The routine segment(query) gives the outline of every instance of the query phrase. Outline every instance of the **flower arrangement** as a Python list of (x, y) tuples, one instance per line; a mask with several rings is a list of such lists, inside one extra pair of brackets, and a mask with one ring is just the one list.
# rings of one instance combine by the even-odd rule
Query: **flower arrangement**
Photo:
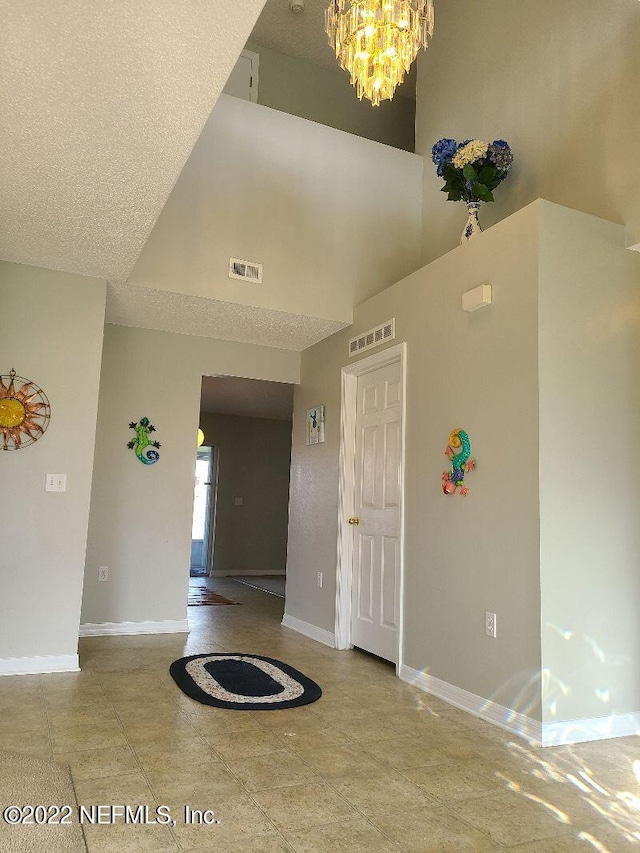
[(507, 176), (513, 162), (513, 155), (507, 142), (499, 139), (489, 144), (480, 140), (466, 140), (460, 143), (453, 139), (443, 138), (432, 147), (432, 158), (437, 167), (437, 174), (446, 181), (441, 191), (446, 192), (450, 201), (463, 201), (470, 203), (494, 201), (493, 191)]

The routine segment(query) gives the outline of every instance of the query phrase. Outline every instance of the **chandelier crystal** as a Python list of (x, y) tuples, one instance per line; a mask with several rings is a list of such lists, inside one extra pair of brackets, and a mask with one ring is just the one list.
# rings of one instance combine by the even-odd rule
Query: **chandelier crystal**
[(392, 99), (396, 88), (403, 80), (420, 48), (427, 48), (429, 38), (433, 35), (434, 21), (433, 0), (331, 0), (325, 14), (325, 24), (330, 43), (342, 68), (348, 71), (359, 98), (367, 97), (375, 107), (383, 100)]

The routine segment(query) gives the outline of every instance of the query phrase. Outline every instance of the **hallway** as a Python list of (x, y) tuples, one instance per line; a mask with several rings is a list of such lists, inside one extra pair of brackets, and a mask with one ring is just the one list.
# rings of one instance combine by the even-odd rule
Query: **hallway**
[[(637, 737), (568, 748), (538, 750), (397, 680), (390, 666), (359, 652), (337, 652), (280, 626), (283, 599), (217, 578), (211, 588), (242, 605), (189, 607), (190, 634), (81, 639), (81, 673), (0, 678), (1, 747), (52, 757), (70, 765), (80, 804), (170, 805), (177, 827), (110, 825), (85, 827), (89, 851), (223, 851), (227, 853), (367, 853), (518, 850), (522, 853), (589, 850), (619, 852), (637, 849), (637, 783), (632, 761), (640, 756), (640, 742)], [(251, 652), (282, 659), (321, 684), (324, 696), (312, 705), (280, 712), (233, 712), (200, 705), (180, 693), (168, 674), (169, 663), (179, 657), (209, 651)], [(184, 826), (184, 806), (215, 810), (219, 825)]]

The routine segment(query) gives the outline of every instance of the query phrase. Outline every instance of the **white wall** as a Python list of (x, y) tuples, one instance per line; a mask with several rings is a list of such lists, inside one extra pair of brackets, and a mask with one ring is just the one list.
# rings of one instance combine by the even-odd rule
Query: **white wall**
[(336, 65), (333, 71), (248, 41), (246, 48), (259, 54), (259, 76), (258, 99), (259, 104), (388, 145), (413, 152), (415, 148), (415, 99), (402, 96), (402, 86), (392, 101), (385, 101), (377, 108), (372, 108), (370, 102), (358, 99), (354, 87), (350, 85), (349, 74)]
[(553, 205), (544, 205), (541, 226), (540, 329), (540, 478), (543, 665), (547, 671), (542, 711), (546, 721), (597, 717), (639, 710), (640, 626), (637, 613), (640, 599), (640, 457), (636, 451), (640, 440), (640, 287), (640, 257), (624, 250), (625, 228)]
[[(496, 203), (483, 205), (481, 220), (486, 227), (540, 197), (628, 226), (628, 243), (640, 243), (640, 199), (634, 189), (640, 182), (640, 159), (634, 155), (640, 135), (639, 89), (640, 85), (640, 3), (636, 0), (540, 0), (534, 3), (494, 0), (480, 8), (475, 0), (459, 0), (438, 5), (435, 36), (426, 54), (419, 57), (416, 129), (416, 151), (424, 156), (424, 263), (456, 246), (466, 217), (463, 205), (448, 202), (430, 160), (432, 146), (440, 137), (493, 139), (502, 137), (511, 143), (516, 159), (511, 176), (496, 190)], [(460, 36), (472, 29), (472, 39)]]
[[(7, 373), (12, 368), (41, 387), (51, 402), (51, 422), (45, 434), (34, 444), (16, 451), (0, 452), (0, 538), (4, 544), (0, 550), (0, 659), (48, 656), (76, 656), (92, 470), (105, 304), (105, 282), (28, 266), (0, 263), (0, 372)], [(44, 493), (45, 473), (62, 472), (67, 474), (67, 493)], [(1, 669), (12, 669), (12, 665), (0, 660)]]
[[(422, 158), (389, 147), (230, 96), (220, 97), (128, 281), (134, 284), (351, 323), (353, 306), (415, 269), (419, 263), (421, 230)], [(260, 286), (227, 278), (230, 256), (264, 263), (264, 281)]]
[[(299, 353), (226, 341), (107, 325), (101, 378), (95, 460), (82, 613), (82, 623), (95, 623), (185, 620), (186, 614), (197, 433), (202, 375), (228, 375), (295, 383), (299, 378)], [(156, 426), (155, 438), (162, 444), (158, 463), (145, 467), (126, 446), (133, 434), (127, 425), (145, 416)], [(98, 566), (109, 566), (109, 582), (97, 582)]]
[[(239, 574), (245, 572), (284, 573), (286, 568), (291, 431), (291, 421), (207, 413), (201, 413), (200, 425), (204, 432), (207, 444), (215, 443), (217, 449), (219, 470), (216, 522), (214, 575)], [(242, 506), (235, 506), (235, 500), (238, 496), (244, 500)]]

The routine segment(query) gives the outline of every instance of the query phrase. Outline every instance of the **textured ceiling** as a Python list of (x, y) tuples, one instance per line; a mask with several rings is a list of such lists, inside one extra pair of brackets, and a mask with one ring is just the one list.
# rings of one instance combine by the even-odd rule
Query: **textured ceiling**
[(136, 285), (110, 283), (107, 288), (106, 323), (236, 341), (297, 351), (301, 351), (345, 327), (346, 323), (279, 311), (152, 289)]
[[(324, 12), (330, 0), (305, 0), (305, 10), (301, 13), (295, 14), (290, 11), (289, 0), (267, 0), (249, 39), (256, 44), (315, 64), (343, 75), (347, 74), (337, 64), (335, 54), (329, 44), (325, 29)], [(402, 85), (398, 90), (401, 95), (415, 99), (416, 77), (415, 62)]]
[(230, 377), (208, 377), (204, 376), (202, 382), (201, 404), (200, 408), (202, 412), (275, 419), (280, 420), (292, 420), (294, 385), (276, 382)]
[(261, 10), (263, 0), (33, 0), (0, 0), (0, 255), (1, 259), (117, 280), (126, 279), (155, 222)]

